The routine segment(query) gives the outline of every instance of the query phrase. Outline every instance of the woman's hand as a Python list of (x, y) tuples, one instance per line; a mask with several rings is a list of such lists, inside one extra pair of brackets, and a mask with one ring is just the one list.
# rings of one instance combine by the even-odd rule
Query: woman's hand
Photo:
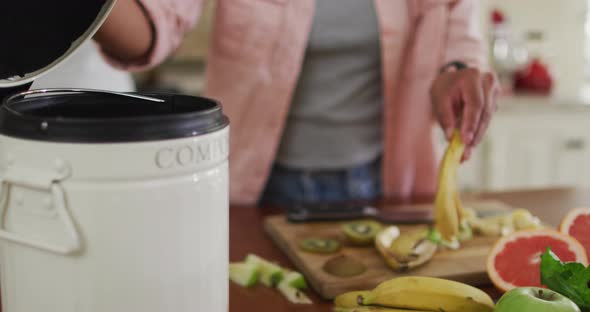
[(127, 62), (133, 62), (140, 61), (149, 53), (153, 43), (154, 35), (151, 22), (140, 3), (136, 0), (119, 0), (115, 5), (113, 9), (103, 25), (96, 34), (94, 38), (108, 55), (120, 61)]
[(480, 143), (484, 134), (487, 129), (493, 114), (497, 109), (496, 99), (499, 92), (499, 87), (496, 76), (490, 72), (483, 72), (473, 68), (469, 68), (461, 70), (442, 72), (435, 80), (431, 89), (431, 98), (435, 114), (447, 138), (451, 138), (454, 129), (460, 129), (462, 140), (466, 147), (462, 161), (469, 159), (473, 148)]

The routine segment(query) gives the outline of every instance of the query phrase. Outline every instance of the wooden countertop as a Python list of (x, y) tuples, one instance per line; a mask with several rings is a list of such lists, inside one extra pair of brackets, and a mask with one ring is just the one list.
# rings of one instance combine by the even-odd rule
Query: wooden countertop
[[(281, 212), (277, 209), (233, 207), (230, 210), (230, 261), (240, 261), (249, 253), (254, 253), (277, 262), (283, 266), (293, 268), (289, 261), (264, 233), (263, 228), (263, 217)], [(526, 208), (550, 225), (557, 226), (562, 218), (568, 210), (577, 207), (590, 205), (590, 190), (564, 189), (552, 189), (473, 194), (466, 196), (484, 199), (497, 199), (503, 201), (512, 206)], [(254, 311), (261, 312), (308, 311), (327, 312), (332, 310), (332, 302), (319, 299), (313, 292), (309, 290), (314, 305), (291, 305), (278, 291), (259, 286), (246, 289), (230, 283), (230, 312)], [(491, 285), (482, 289), (497, 299), (500, 295)]]

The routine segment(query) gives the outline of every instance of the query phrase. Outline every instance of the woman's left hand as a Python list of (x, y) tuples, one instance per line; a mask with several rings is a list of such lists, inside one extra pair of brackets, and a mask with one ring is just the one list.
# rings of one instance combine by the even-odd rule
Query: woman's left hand
[(480, 143), (484, 134), (487, 129), (493, 114), (497, 109), (496, 99), (499, 92), (499, 86), (495, 74), (488, 72), (483, 72), (474, 68), (469, 68), (461, 70), (442, 72), (435, 80), (431, 88), (431, 98), (435, 114), (447, 138), (451, 138), (454, 129), (459, 128), (462, 140), (466, 147), (462, 161), (469, 159), (473, 148)]

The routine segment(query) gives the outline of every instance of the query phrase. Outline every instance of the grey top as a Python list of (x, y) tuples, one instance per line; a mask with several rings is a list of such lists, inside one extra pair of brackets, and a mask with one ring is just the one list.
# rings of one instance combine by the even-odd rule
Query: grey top
[(382, 151), (382, 84), (379, 33), (376, 12), (372, 1), (346, 0), (318, 0), (313, 24), (304, 61), (277, 157), (277, 163), (290, 167), (306, 169), (341, 169), (366, 163), (376, 158)]

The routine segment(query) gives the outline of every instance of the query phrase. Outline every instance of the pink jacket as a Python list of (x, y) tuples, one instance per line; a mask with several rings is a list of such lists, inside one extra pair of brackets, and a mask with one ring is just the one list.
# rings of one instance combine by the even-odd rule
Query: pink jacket
[[(257, 202), (270, 171), (289, 109), (291, 99), (298, 77), (314, 14), (315, 0), (218, 0), (208, 62), (206, 96), (220, 100), (231, 123), (230, 164), (230, 197), (233, 204), (253, 205)], [(453, 60), (460, 60), (474, 66), (485, 67), (486, 53), (477, 29), (476, 0), (375, 0), (381, 34), (385, 101), (384, 120), (383, 192), (386, 197), (405, 198), (432, 194), (436, 187), (437, 163), (432, 132), (434, 121), (429, 98), (429, 88), (441, 65)], [(162, 62), (180, 43), (185, 32), (193, 26), (201, 11), (203, 0), (141, 0), (153, 20), (156, 31), (155, 47), (148, 60), (141, 65), (118, 64), (129, 69), (139, 69)]]

